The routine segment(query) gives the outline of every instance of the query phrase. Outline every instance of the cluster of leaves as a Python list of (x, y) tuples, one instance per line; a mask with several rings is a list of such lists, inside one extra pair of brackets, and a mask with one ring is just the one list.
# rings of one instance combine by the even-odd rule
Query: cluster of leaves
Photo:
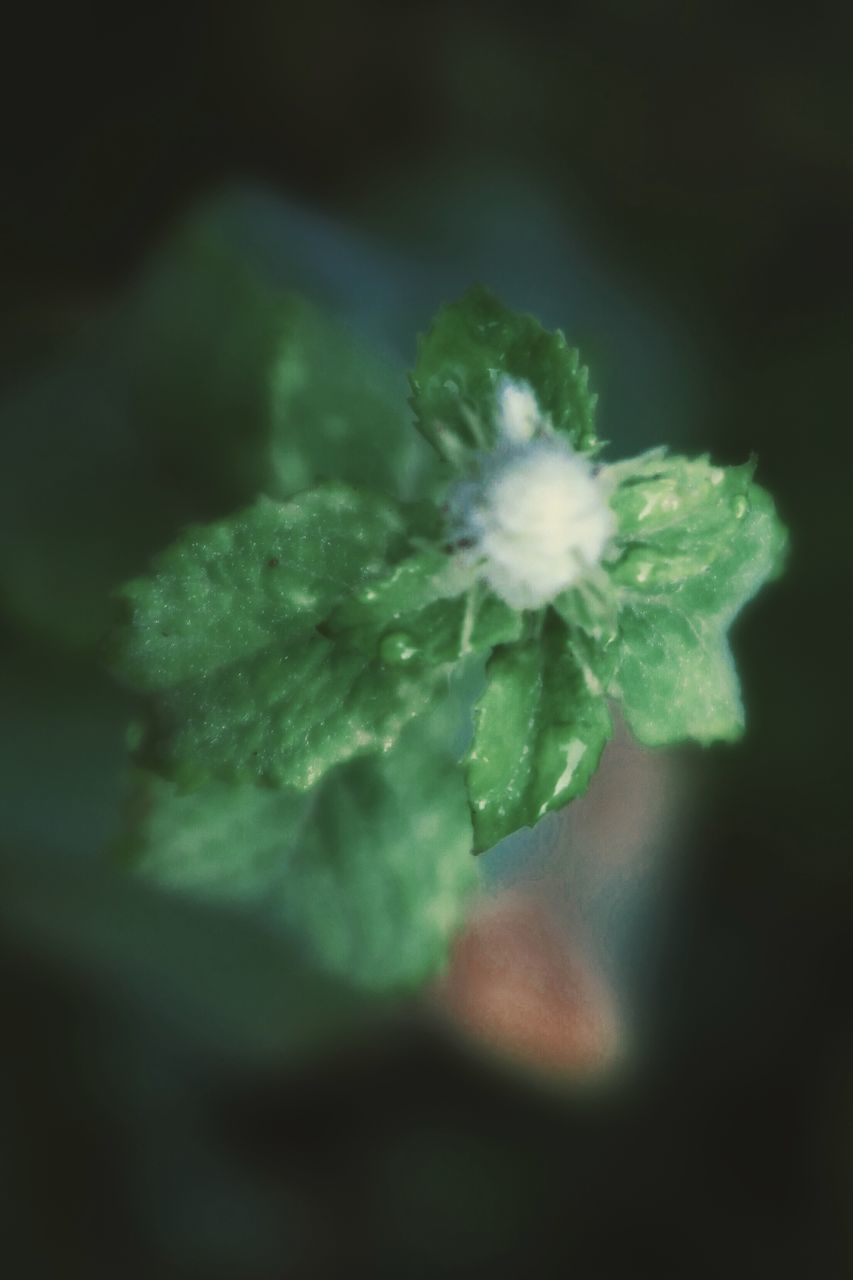
[(262, 492), (281, 500), (323, 479), (340, 479), (407, 497), (430, 482), (430, 449), (406, 428), (404, 375), (355, 338), (344, 325), (297, 293), (277, 289), (249, 261), (245, 248), (226, 237), (215, 205), (198, 213), (157, 251), (126, 292), (106, 311), (78, 321), (74, 336), (36, 376), (19, 380), (5, 390), (0, 419), (9, 454), (0, 476), (0, 595), (5, 610), (29, 631), (74, 650), (91, 650), (111, 623), (110, 591), (146, 568), (151, 554), (171, 541), (190, 520), (210, 521), (233, 511)]
[[(286, 500), (266, 495), (217, 523), (191, 527), (120, 593), (125, 617), (113, 637), (112, 666), (146, 699), (134, 739), (144, 795), (127, 849), (138, 865), (169, 882), (258, 904), (288, 925), (320, 963), (356, 974), (371, 987), (416, 982), (439, 963), (472, 877), (470, 856), (573, 799), (586, 788), (612, 728), (607, 698), (618, 698), (630, 728), (644, 744), (733, 739), (743, 728), (743, 712), (726, 633), (738, 610), (779, 567), (785, 538), (770, 499), (752, 480), (753, 465), (726, 469), (657, 451), (598, 471), (619, 528), (604, 564), (542, 610), (518, 613), (494, 595), (444, 545), (440, 510), (428, 499), (414, 504), (338, 479), (306, 488)], [(411, 382), (417, 423), (453, 477), (495, 445), (497, 387), (507, 376), (530, 387), (550, 428), (581, 454), (597, 455), (593, 396), (576, 350), (479, 289), (442, 311), (422, 343)], [(463, 769), (455, 761), (464, 732), (464, 672), (486, 669)]]

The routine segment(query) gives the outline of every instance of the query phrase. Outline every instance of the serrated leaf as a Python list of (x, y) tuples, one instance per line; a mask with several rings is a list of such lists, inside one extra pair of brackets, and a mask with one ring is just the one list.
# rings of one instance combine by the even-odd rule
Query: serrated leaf
[(383, 569), (390, 543), (402, 534), (399, 512), (386, 501), (336, 485), (327, 485), (284, 503), (262, 497), (247, 509), (213, 524), (189, 528), (174, 544), (154, 560), (152, 575), (126, 584), (119, 593), (129, 618), (116, 634), (114, 668), (130, 685), (143, 690), (159, 689), (202, 678), (274, 646), (280, 646), (316, 626), (343, 595)]
[(589, 391), (587, 371), (560, 331), (549, 333), (532, 317), (507, 310), (487, 289), (473, 288), (458, 302), (442, 308), (428, 333), (421, 339), (411, 383), (418, 426), (442, 458), (461, 469), (471, 450), (491, 449), (497, 441), (498, 390), (506, 378), (531, 388), (542, 414), (577, 450), (588, 451), (596, 444), (594, 422), (595, 396)]
[(487, 687), (476, 708), (474, 740), (465, 765), (477, 852), (485, 850), (522, 826), (532, 826), (549, 811), (559, 808), (585, 790), (612, 729), (602, 689), (589, 679), (573, 651), (565, 624), (554, 611), (547, 611), (540, 636), (496, 649), (487, 667)]
[(263, 498), (244, 512), (207, 527), (191, 530), (157, 562), (152, 577), (132, 583), (123, 593), (129, 616), (113, 638), (115, 670), (136, 688), (153, 694), (140, 758), (194, 786), (209, 778), (259, 780), (300, 788), (312, 786), (327, 768), (364, 751), (387, 747), (431, 696), (431, 684), (422, 674), (386, 668), (380, 655), (333, 642), (317, 632), (316, 625), (339, 599), (378, 574), (400, 532), (397, 510), (383, 500), (336, 486), (325, 486), (284, 504)]
[(620, 538), (629, 545), (610, 572), (621, 598), (619, 664), (609, 691), (621, 698), (626, 719), (638, 740), (653, 746), (691, 738), (703, 743), (735, 739), (743, 731), (744, 717), (736, 673), (725, 632), (738, 611), (781, 566), (787, 539), (768, 494), (752, 482), (753, 464), (728, 469), (712, 466), (707, 459), (670, 458), (659, 452), (617, 468), (623, 479), (611, 501), (620, 523)]
[(766, 490), (752, 482), (734, 509), (736, 525), (720, 537), (717, 553), (705, 571), (685, 581), (678, 594), (680, 607), (718, 618), (722, 626), (728, 626), (745, 604), (755, 596), (763, 585), (781, 574), (788, 548), (788, 534), (777, 513), (774, 502)]
[(334, 769), (309, 795), (254, 787), (213, 786), (185, 796), (159, 778), (142, 779), (137, 797), (139, 811), (128, 854), (142, 873), (170, 886), (206, 897), (242, 902), (295, 936), (313, 962), (375, 992), (420, 984), (445, 962), (450, 935), (461, 921), (476, 874), (463, 780), (446, 749), (435, 746), (419, 724), (386, 756), (375, 756)]
[(611, 496), (610, 504), (617, 517), (620, 542), (628, 548), (610, 573), (618, 587), (644, 595), (679, 594), (679, 607), (730, 619), (768, 577), (779, 571), (787, 537), (767, 493), (751, 481), (755, 464), (726, 468), (713, 466), (706, 457), (690, 460), (656, 453), (648, 459), (639, 459), (633, 471), (624, 463), (614, 469), (625, 477)]
[(434, 665), (456, 662), (469, 655), (518, 638), (522, 624), (521, 615), (476, 581), (471, 571), (435, 548), (428, 548), (415, 553), (392, 568), (388, 574), (355, 593), (333, 612), (324, 627), (327, 634), (346, 636), (352, 644), (380, 654), (384, 661), (394, 666), (422, 662)]

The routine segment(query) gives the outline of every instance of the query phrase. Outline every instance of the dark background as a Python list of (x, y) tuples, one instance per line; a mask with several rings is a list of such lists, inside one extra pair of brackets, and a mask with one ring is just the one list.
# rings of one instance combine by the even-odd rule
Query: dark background
[[(534, 4), (362, 6), (322, 2), (304, 7), (283, 4), (33, 7), (4, 32), (1, 377), (7, 386), (34, 369), (133, 272), (175, 215), (227, 179), (262, 180), (291, 199), (407, 252), (454, 253), (455, 193), (488, 172), (544, 191), (555, 224), (572, 228), (615, 280), (691, 352), (690, 440), (727, 463), (753, 452), (793, 536), (788, 574), (739, 623), (735, 642), (752, 726), (744, 747), (702, 755), (703, 797), (660, 929), (641, 1007), (651, 1052), (642, 1070), (618, 1091), (558, 1097), (486, 1068), (418, 1024), (334, 1064), (279, 1078), (208, 1070), (206, 1090), (173, 1071), (171, 1106), (216, 1136), (216, 1156), (164, 1156), (186, 1226), (186, 1261), (132, 1210), (137, 1140), (116, 1136), (111, 1110), (74, 1062), (95, 1033), (58, 978), (9, 968), (7, 998), (11, 1075), (5, 1101), (28, 1159), (11, 1165), (13, 1274), (212, 1275), (335, 1275), (363, 1263), (369, 1275), (499, 1274), (845, 1276), (853, 1271), (849, 1202), (853, 1188), (853, 1021), (851, 1007), (853, 884), (847, 779), (850, 458), (849, 387), (853, 330), (853, 15), (839, 3), (771, 13), (729, 3), (603, 3), (551, 12)], [(245, 1200), (244, 1243), (196, 1251), (197, 1224), (217, 1214), (217, 1194), (232, 1207)], [(42, 660), (38, 643), (13, 626), (4, 642), (9, 662)], [(48, 1071), (39, 1093), (31, 1065), (58, 1057), (71, 1063), (65, 1101)], [(100, 691), (92, 662), (81, 658), (74, 681)], [(509, 237), (506, 256), (528, 252)]]

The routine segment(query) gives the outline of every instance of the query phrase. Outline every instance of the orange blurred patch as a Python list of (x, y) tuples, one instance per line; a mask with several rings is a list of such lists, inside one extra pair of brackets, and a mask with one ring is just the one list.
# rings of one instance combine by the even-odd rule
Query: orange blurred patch
[(585, 953), (582, 945), (559, 924), (546, 904), (532, 895), (513, 890), (501, 893), (477, 908), (454, 944), (448, 973), (431, 991), (436, 1005), (466, 1036), (521, 1063), (562, 1075), (593, 1076), (613, 1064), (620, 1046), (619, 1022), (612, 993)]

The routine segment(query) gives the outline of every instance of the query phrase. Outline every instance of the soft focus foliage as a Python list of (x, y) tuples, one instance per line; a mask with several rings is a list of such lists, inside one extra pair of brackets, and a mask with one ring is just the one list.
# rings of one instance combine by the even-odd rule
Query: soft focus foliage
[[(529, 318), (515, 316), (481, 289), (441, 312), (420, 351), (412, 382), (420, 425), (445, 460), (473, 475), (452, 489), (448, 516), (459, 545), (441, 546), (441, 521), (343, 488), (318, 488), (281, 505), (265, 500), (237, 516), (189, 533), (157, 562), (154, 574), (123, 589), (130, 616), (114, 638), (116, 669), (133, 687), (153, 695), (138, 757), (186, 787), (214, 780), (311, 789), (335, 766), (360, 755), (393, 752), (403, 727), (429, 705), (442, 670), (478, 651), (492, 652), (465, 773), (477, 852), (583, 793), (611, 731), (606, 695), (618, 695), (637, 737), (649, 743), (732, 738), (741, 727), (743, 713), (724, 631), (738, 609), (779, 566), (785, 536), (765, 495), (751, 481), (752, 467), (730, 470), (667, 456), (662, 450), (594, 472), (582, 451), (594, 447), (593, 407), (576, 353)], [(519, 585), (510, 593), (494, 565), (495, 524), (503, 541), (519, 547), (511, 566)], [(373, 849), (377, 860), (396, 857), (390, 832)], [(473, 523), (490, 499), (495, 510), (481, 535)], [(480, 586), (481, 558), (493, 566), (485, 574), (503, 600)], [(467, 537), (459, 537), (459, 505), (470, 504)], [(557, 571), (541, 575), (559, 535)], [(553, 504), (576, 513), (564, 531)], [(333, 930), (320, 913), (315, 928)]]
[(408, 731), (397, 748), (377, 760), (361, 760), (334, 770), (309, 793), (277, 788), (219, 785), (183, 795), (160, 777), (140, 777), (134, 802), (138, 815), (124, 855), (145, 875), (190, 894), (249, 906), (300, 943), (301, 950), (314, 964), (375, 992), (415, 987), (444, 965), (449, 938), (458, 926), (477, 878), (470, 852), (471, 834), (463, 783), (449, 751), (436, 744), (420, 725)]
[[(7, 19), (6, 179), (2, 217), (0, 567), (3, 733), (0, 833), (19, 854), (4, 886), (0, 973), (4, 1009), (2, 1261), (10, 1275), (175, 1280), (326, 1276), (569, 1275), (850, 1275), (850, 967), (849, 640), (843, 620), (849, 557), (851, 274), (851, 8), (831, 3), (769, 11), (724, 1), (563, 8), (431, 6), (428, 37), (417, 9), (326, 6), (258, 6), (116, 7), (98, 13), (20, 6)], [(289, 1020), (290, 971), (338, 1026), (348, 1019), (272, 920), (265, 924), (280, 942), (253, 961), (232, 930), (233, 912), (196, 902), (213, 945), (201, 945), (180, 904), (184, 944), (147, 908), (132, 943), (149, 976), (132, 989), (107, 947), (81, 967), (69, 915), (83, 938), (128, 915), (111, 894), (85, 912), (62, 872), (108, 848), (116, 833), (132, 697), (96, 669), (113, 587), (142, 573), (188, 522), (216, 522), (265, 494), (278, 501), (328, 479), (408, 498), (433, 490), (437, 471), (426, 441), (407, 428), (404, 369), (436, 309), (477, 279), (580, 346), (599, 394), (598, 431), (618, 459), (667, 440), (675, 454), (738, 465), (753, 451), (794, 537), (789, 572), (736, 620), (732, 643), (743, 685), (748, 731), (738, 749), (637, 751), (617, 734), (589, 796), (480, 860), (528, 884), (547, 845), (561, 870), (553, 907), (587, 964), (609, 975), (636, 1037), (643, 1070), (593, 1090), (541, 1090), (451, 1046), (412, 1010), (404, 1032), (374, 1027), (362, 1053), (321, 1037), (303, 1074), (286, 1051)], [(236, 179), (226, 212), (245, 232), (239, 248), (204, 214), (213, 239), (191, 254), (175, 241), (156, 256), (183, 258), (165, 316), (152, 307), (130, 399), (124, 374), (140, 344), (113, 358), (125, 311), (114, 303), (175, 214)], [(607, 582), (553, 601), (573, 635), (573, 652), (598, 680), (611, 679), (619, 614)], [(228, 988), (273, 1049), (234, 1063), (240, 1020), (210, 1038), (180, 991), (185, 969), (209, 1006)], [(43, 847), (54, 852), (40, 885), (56, 944), (48, 949), (16, 918), (28, 894), (11, 883)], [(681, 655), (692, 642), (668, 592), (660, 606), (626, 584), (623, 635), (655, 614)], [(516, 924), (496, 955), (522, 1035), (531, 1030), (517, 982), (524, 939)], [(725, 573), (722, 559), (674, 599), (712, 587), (710, 642)], [(732, 701), (689, 708), (691, 722), (731, 722)], [(672, 706), (636, 709), (668, 732)], [(350, 452), (345, 423), (374, 421)], [(229, 355), (236, 351), (253, 374), (244, 392)], [(483, 687), (476, 655), (465, 704)], [(241, 448), (218, 405), (241, 418)], [(625, 573), (653, 561), (640, 547)], [(627, 859), (645, 826), (642, 861)], [(164, 354), (175, 374), (158, 386)]]

